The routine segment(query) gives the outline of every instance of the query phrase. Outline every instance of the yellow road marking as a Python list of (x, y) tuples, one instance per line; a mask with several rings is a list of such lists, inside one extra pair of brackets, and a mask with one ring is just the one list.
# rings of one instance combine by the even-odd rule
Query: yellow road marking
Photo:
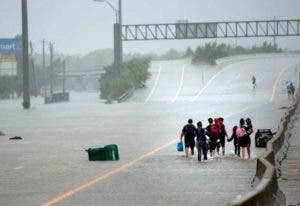
[(93, 185), (100, 181), (110, 177), (115, 174), (120, 172), (126, 169), (142, 160), (163, 149), (176, 142), (176, 139), (173, 140), (157, 148), (150, 152), (146, 153), (138, 158), (131, 161), (104, 174), (100, 176), (95, 178), (90, 181), (75, 188), (69, 191), (64, 193), (53, 199), (43, 204), (43, 206), (52, 206), (73, 195), (74, 194), (79, 192), (87, 188), (88, 187)]

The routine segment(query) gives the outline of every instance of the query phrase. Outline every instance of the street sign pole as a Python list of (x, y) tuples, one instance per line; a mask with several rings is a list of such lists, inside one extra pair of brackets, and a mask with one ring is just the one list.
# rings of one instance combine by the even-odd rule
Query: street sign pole
[(27, 5), (27, 0), (22, 0), (22, 44), (23, 48), (22, 46), (23, 53), (22, 51), (23, 59), (23, 108), (25, 109), (29, 109), (30, 107), (30, 94), (29, 75), (29, 71), (28, 52), (28, 24)]

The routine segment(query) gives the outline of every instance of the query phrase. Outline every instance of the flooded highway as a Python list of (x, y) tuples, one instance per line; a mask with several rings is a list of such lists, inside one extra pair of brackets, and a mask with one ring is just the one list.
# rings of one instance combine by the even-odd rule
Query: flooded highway
[[(252, 189), (250, 183), (255, 174), (256, 158), (265, 151), (254, 147), (254, 133), (252, 137), (252, 158), (248, 160), (240, 160), (232, 156), (233, 144), (226, 142), (226, 156), (201, 163), (194, 157), (186, 159), (183, 154), (176, 151), (176, 143), (179, 139), (182, 128), (190, 117), (196, 122), (200, 120), (206, 125), (209, 117), (224, 117), (227, 131), (231, 136), (232, 127), (237, 124), (241, 117), (251, 117), (255, 130), (261, 128), (269, 128), (275, 131), (286, 109), (292, 102), (287, 97), (285, 81), (293, 81), (297, 86), (299, 82), (299, 56), (291, 55), (258, 55), (254, 58), (237, 59), (214, 66), (191, 65), (188, 60), (164, 61), (152, 62), (150, 70), (151, 76), (145, 88), (137, 90), (129, 100), (120, 104), (105, 104), (103, 100), (99, 100), (99, 93), (94, 92), (86, 93), (70, 92), (71, 100), (67, 103), (45, 105), (42, 98), (32, 98), (32, 110), (22, 110), (20, 99), (0, 101), (0, 130), (5, 132), (6, 136), (0, 136), (0, 205), (142, 205), (206, 205), (223, 205)], [(113, 162), (89, 162), (85, 148), (101, 146), (113, 143), (119, 146), (120, 160)], [(253, 90), (250, 79), (255, 74), (258, 86)], [(21, 136), (24, 140), (16, 141), (7, 140), (13, 136)]]

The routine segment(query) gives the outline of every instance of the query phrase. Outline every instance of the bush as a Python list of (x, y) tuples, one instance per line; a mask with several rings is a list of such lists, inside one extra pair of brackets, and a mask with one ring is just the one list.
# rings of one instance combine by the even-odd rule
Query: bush
[(6, 99), (14, 97), (16, 94), (18, 97), (21, 96), (22, 90), (22, 79), (17, 76), (10, 76), (6, 75), (4, 76), (0, 76), (0, 99)]
[(150, 75), (148, 69), (151, 61), (147, 58), (141, 57), (143, 58), (134, 58), (128, 61), (123, 63), (121, 67), (120, 75), (117, 73), (112, 65), (104, 68), (106, 72), (101, 75), (100, 86), (101, 98), (108, 99), (107, 98), (116, 99), (129, 89), (134, 88), (138, 88), (144, 85), (146, 81)]

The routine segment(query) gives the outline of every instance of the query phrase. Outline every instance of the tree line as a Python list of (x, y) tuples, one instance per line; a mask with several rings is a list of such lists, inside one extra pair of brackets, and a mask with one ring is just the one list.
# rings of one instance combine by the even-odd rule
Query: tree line
[(205, 63), (213, 65), (216, 64), (216, 59), (241, 54), (265, 53), (273, 53), (282, 52), (282, 49), (278, 48), (277, 44), (275, 44), (269, 43), (265, 41), (261, 46), (254, 46), (250, 48), (247, 48), (239, 46), (234, 46), (222, 43), (223, 44), (217, 44), (216, 42), (210, 43), (208, 43), (203, 46), (198, 46), (195, 50), (194, 52), (186, 50), (186, 54), (189, 53), (192, 57), (192, 62), (195, 63)]

